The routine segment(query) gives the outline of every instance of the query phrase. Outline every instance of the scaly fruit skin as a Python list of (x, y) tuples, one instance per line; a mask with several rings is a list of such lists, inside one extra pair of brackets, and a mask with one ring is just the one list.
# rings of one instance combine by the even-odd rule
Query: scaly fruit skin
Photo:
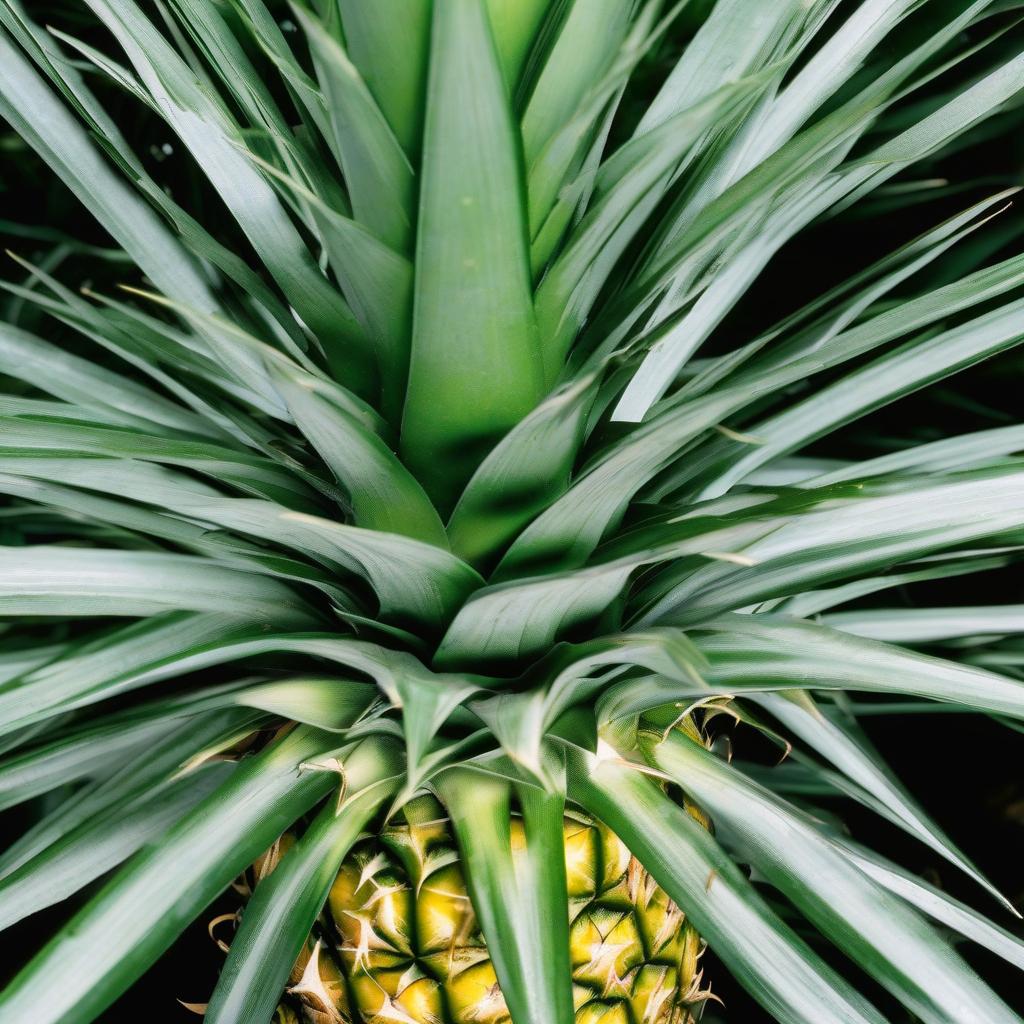
[[(405, 806), (401, 821), (358, 843), (342, 864), (315, 933), (295, 968), (285, 1002), (279, 1007), (276, 1024), (508, 1024), (510, 1017), (470, 903), (455, 841), (442, 807), (425, 796)], [(702, 942), (680, 911), (615, 835), (602, 825), (574, 815), (565, 817), (564, 828), (576, 1024), (689, 1024), (697, 1019), (707, 993), (701, 990), (698, 963)], [(513, 850), (524, 843), (521, 822), (513, 819)]]

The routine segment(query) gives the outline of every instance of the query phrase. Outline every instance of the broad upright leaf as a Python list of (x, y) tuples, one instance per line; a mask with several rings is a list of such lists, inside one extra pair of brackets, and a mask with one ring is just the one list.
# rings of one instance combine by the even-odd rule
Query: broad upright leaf
[(419, 209), (412, 349), (408, 391), (402, 426), (402, 452), (442, 512), (450, 511), (463, 485), (494, 443), (538, 402), (543, 384), (533, 310), (524, 198), (516, 131), (489, 24), (485, 0), (452, 0), (435, 4)]

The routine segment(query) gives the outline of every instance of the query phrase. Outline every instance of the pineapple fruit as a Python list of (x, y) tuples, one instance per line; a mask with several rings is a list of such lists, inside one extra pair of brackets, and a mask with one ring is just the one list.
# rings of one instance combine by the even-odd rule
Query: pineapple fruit
[[(293, 970), (287, 996), (278, 1010), (279, 1020), (318, 1024), (384, 1024), (391, 1021), (413, 1024), (508, 1024), (510, 1016), (473, 911), (454, 836), (441, 804), (432, 797), (420, 797), (406, 804), (398, 818), (377, 835), (364, 838), (349, 852), (332, 884), (323, 914)], [(563, 828), (570, 926), (570, 946), (576, 1024), (688, 1024), (697, 1020), (709, 993), (701, 988), (701, 940), (684, 915), (609, 828), (577, 814), (566, 817)], [(253, 867), (258, 877), (267, 874), (292, 843), (287, 835)], [(525, 841), (521, 819), (512, 819), (513, 851), (521, 850)]]

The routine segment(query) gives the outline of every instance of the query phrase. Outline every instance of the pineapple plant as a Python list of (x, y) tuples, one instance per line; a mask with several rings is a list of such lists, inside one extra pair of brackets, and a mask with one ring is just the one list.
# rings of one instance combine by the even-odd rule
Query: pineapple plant
[[(719, 1013), (698, 960), (704, 945), (773, 1020), (811, 1024), (881, 1024), (898, 1012), (931, 1024), (1019, 1022), (1018, 1013), (953, 945), (956, 935), (1024, 968), (1008, 902), (888, 769), (859, 724), (868, 713), (916, 715), (936, 703), (1013, 722), (1024, 718), (1019, 606), (984, 604), (987, 573), (1014, 569), (1024, 549), (1024, 428), (1012, 421), (962, 431), (948, 411), (971, 408), (956, 374), (984, 363), (1017, 374), (1024, 331), (1024, 263), (1012, 207), (1016, 182), (950, 178), (979, 145), (1008, 144), (1022, 120), (1024, 61), (1018, 4), (988, 0), (110, 0), (0, 0), (0, 101), (5, 165), (28, 169), (34, 190), (68, 188), (98, 224), (87, 242), (68, 224), (4, 224), (16, 237), (0, 334), (0, 807), (22, 809), (20, 830), (0, 854), (0, 927), (70, 900), (66, 922), (20, 966), (0, 996), (2, 1024), (74, 1024), (114, 1019), (116, 1001), (241, 874), (252, 884), (204, 1019), (291, 1024), (678, 1024)], [(996, 905), (986, 915), (856, 841), (833, 814), (837, 796), (867, 806), (980, 887)], [(875, 251), (820, 287), (764, 288), (787, 253), (858, 217)], [(943, 383), (953, 404), (907, 431), (860, 430), (873, 414)], [(789, 756), (778, 769), (728, 754), (729, 720)], [(959, 608), (894, 599), (955, 577), (977, 600)], [(893, 210), (932, 214), (901, 235)]]

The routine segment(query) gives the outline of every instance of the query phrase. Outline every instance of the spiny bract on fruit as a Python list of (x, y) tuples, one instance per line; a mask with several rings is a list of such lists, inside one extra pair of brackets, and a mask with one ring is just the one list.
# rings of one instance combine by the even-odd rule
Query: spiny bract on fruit
[[(949, 937), (959, 934), (1021, 968), (1024, 946), (1008, 929), (868, 848), (870, 828), (842, 829), (839, 799), (860, 803), (984, 891), (1007, 924), (1010, 904), (899, 782), (864, 733), (871, 714), (916, 716), (937, 701), (1002, 722), (1024, 719), (1022, 608), (990, 604), (1024, 557), (1024, 430), (1019, 421), (1024, 274), (1019, 210), (1024, 62), (1019, 2), (991, 0), (0, 0), (1, 230), (12, 250), (0, 334), (0, 808), (17, 808), (16, 836), (0, 854), (0, 923), (50, 935), (0, 993), (0, 1024), (78, 1024), (174, 1013), (207, 1000), (205, 1024), (289, 1022), (324, 989), (347, 996), (352, 1024), (504, 1015), (514, 1024), (628, 1024), (731, 1012), (702, 993), (694, 956), (706, 941), (714, 993), (742, 991), (785, 1024), (1020, 1024), (996, 972), (983, 979)], [(167, 993), (149, 968), (284, 835), (291, 845), (249, 894), (212, 993), (189, 972)], [(398, 838), (423, 807), (445, 827), (425, 885)], [(576, 843), (594, 852), (592, 887), (579, 882)], [(68, 216), (68, 189), (92, 216)]]

